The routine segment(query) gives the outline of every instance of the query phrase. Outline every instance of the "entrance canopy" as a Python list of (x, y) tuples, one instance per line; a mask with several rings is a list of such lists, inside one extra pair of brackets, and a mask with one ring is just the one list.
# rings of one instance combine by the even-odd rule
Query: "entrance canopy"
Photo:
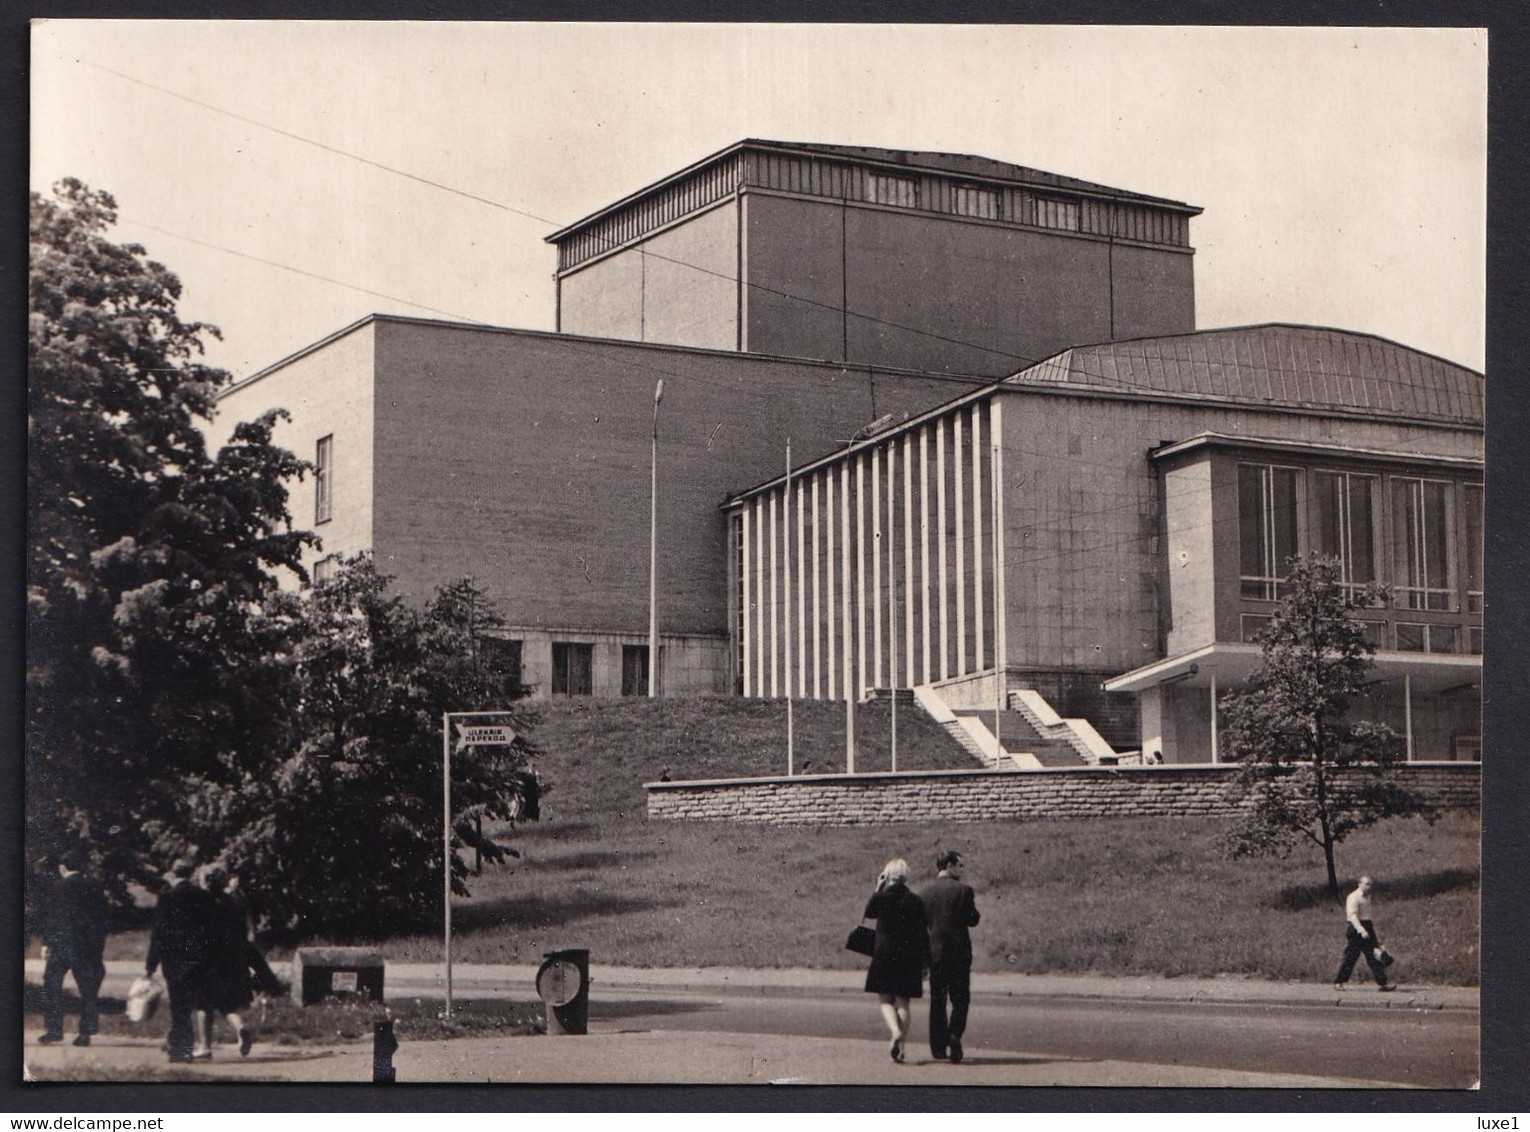
[[(1140, 693), (1149, 689), (1172, 684), (1228, 689), (1245, 681), (1260, 666), (1262, 651), (1257, 644), (1224, 642), (1215, 643), (1146, 665), (1103, 682), (1105, 691)], [(1387, 651), (1376, 651), (1374, 674), (1387, 682), (1406, 680), (1415, 694), (1437, 694), (1481, 683), (1482, 666), (1480, 656)]]

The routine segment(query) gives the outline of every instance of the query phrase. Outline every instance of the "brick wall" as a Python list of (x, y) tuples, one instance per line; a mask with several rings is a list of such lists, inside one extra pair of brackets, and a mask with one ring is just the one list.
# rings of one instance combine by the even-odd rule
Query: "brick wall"
[[(814, 776), (657, 783), (647, 784), (649, 817), (660, 819), (731, 821), (805, 825), (857, 825), (932, 820), (955, 821), (1069, 819), (1091, 817), (1228, 815), (1236, 811), (1228, 792), (1233, 766), (1209, 766), (1190, 768), (1161, 766), (1010, 771), (986, 770)], [(1400, 780), (1444, 809), (1475, 809), (1480, 803), (1481, 766), (1475, 763), (1417, 763), (1398, 770)]]

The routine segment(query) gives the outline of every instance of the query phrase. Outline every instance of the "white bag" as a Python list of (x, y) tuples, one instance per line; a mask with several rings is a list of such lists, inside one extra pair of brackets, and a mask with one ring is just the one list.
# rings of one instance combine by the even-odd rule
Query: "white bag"
[(141, 975), (134, 979), (130, 986), (126, 1002), (126, 1013), (129, 1020), (134, 1023), (141, 1023), (153, 1017), (163, 990), (162, 983), (156, 978)]

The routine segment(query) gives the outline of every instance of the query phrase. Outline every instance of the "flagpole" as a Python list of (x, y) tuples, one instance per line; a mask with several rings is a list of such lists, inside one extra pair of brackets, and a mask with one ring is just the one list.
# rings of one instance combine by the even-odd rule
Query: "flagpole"
[(784, 669), (786, 677), (787, 758), (787, 777), (794, 775), (794, 728), (792, 694), (791, 638), (790, 626), (792, 617), (791, 588), (791, 441), (789, 435), (786, 439), (786, 472), (783, 517), (784, 534), (785, 602), (783, 626), (784, 656)]
[(452, 935), (451, 900), (452, 895), (451, 870), (452, 857), (451, 844), (452, 827), (451, 818), (450, 751), (450, 712), (443, 713), (443, 752), (442, 777), (443, 781), (444, 899), (444, 938), (445, 1002), (444, 1015), (449, 1018), (452, 1012), (453, 998), (451, 943)]

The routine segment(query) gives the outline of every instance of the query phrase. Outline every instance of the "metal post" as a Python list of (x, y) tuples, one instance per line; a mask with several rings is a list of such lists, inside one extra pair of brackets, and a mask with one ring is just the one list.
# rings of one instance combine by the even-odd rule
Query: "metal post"
[(444, 909), (445, 1016), (450, 1018), (452, 1011), (452, 970), (451, 947), (452, 934), (451, 901), (452, 894), (451, 871), (452, 858), (451, 839), (452, 835), (450, 769), (450, 713), (443, 713), (443, 777)]
[(789, 435), (786, 439), (786, 472), (784, 509), (783, 513), (784, 545), (783, 565), (785, 569), (783, 635), (784, 664), (786, 679), (787, 757), (788, 778), (794, 774), (794, 741), (793, 726), (791, 642), (792, 603), (791, 580), (791, 442)]
[(659, 662), (659, 650), (656, 596), (657, 499), (657, 417), (663, 390), (663, 377), (657, 380), (654, 393), (651, 441), (651, 496), (649, 613), (648, 696), (652, 698), (657, 696)]
[(892, 520), (896, 512), (892, 497), (892, 478), (889, 470), (889, 554), (888, 558), (889, 598), (888, 607), (890, 676), (889, 683), (890, 705), (890, 727), (891, 771), (897, 772), (897, 709), (896, 698), (898, 667), (897, 606), (897, 585), (895, 524)]
[(1410, 762), (1414, 761), (1413, 717), (1411, 699), (1411, 675), (1405, 671), (1404, 678), (1405, 737), (1406, 741), (1406, 761)]
[(1210, 710), (1211, 760), (1213, 764), (1219, 763), (1219, 735), (1217, 702), (1218, 696), (1217, 675), (1213, 670), (1210, 675)]
[[(1000, 571), (1000, 529), (998, 463), (999, 447), (991, 419), (990, 433), (994, 440), (992, 451), (990, 473), (991, 488), (992, 562), (993, 579), (991, 588), (994, 602), (994, 627), (995, 719), (994, 734), (997, 756), (1002, 759), (1004, 752), (1001, 736), (1001, 715), (1004, 705), (1005, 679), (1001, 651), (1002, 641), (1000, 629), (1000, 617), (1002, 596), (999, 591)], [(993, 406), (997, 408), (996, 398)]]

